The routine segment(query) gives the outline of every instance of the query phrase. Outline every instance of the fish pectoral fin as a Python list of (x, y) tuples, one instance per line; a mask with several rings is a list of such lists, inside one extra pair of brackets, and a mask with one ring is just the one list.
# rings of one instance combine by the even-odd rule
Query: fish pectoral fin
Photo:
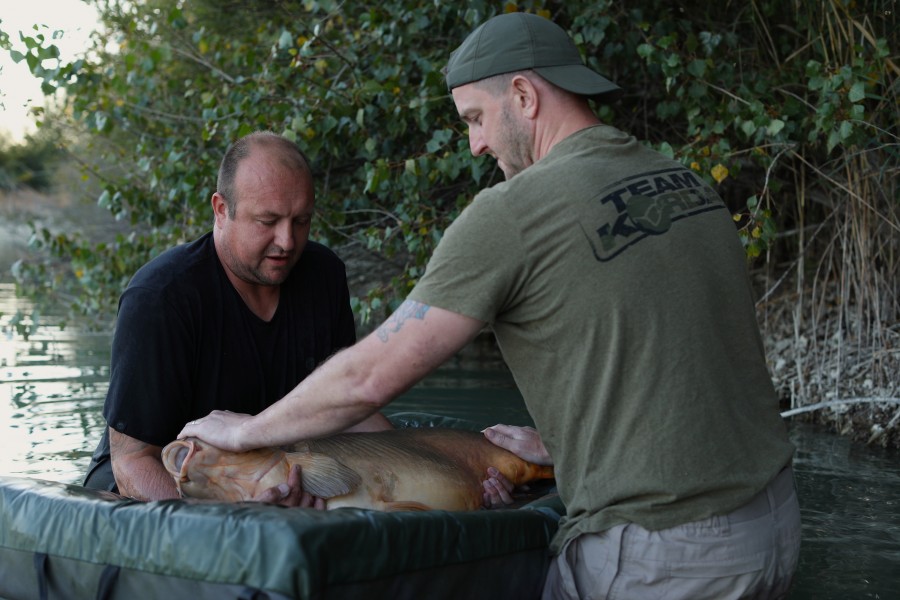
[(361, 477), (357, 472), (329, 456), (324, 454), (308, 452), (292, 453), (288, 455), (289, 462), (301, 465), (301, 470), (303, 490), (315, 496), (326, 499), (347, 494), (356, 489), (361, 482)]
[(393, 502), (384, 502), (384, 509), (386, 512), (407, 511), (427, 511), (432, 510), (430, 507), (422, 503), (413, 501), (393, 501)]

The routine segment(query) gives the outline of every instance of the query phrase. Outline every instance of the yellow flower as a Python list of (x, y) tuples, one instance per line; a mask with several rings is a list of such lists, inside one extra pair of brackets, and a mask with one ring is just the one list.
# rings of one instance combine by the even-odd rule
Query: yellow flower
[(711, 174), (717, 183), (721, 183), (728, 176), (729, 172), (727, 168), (720, 163), (715, 166), (711, 169)]

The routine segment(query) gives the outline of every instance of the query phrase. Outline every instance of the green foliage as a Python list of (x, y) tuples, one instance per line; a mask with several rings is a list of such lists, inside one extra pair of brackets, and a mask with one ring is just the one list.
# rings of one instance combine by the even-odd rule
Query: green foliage
[(28, 136), (24, 142), (14, 143), (0, 136), (0, 191), (10, 191), (28, 187), (37, 191), (46, 191), (52, 188), (53, 182), (53, 173), (61, 157), (61, 151), (54, 141), (47, 136), (38, 134), (33, 136)]
[[(676, 154), (685, 162), (721, 185), (725, 177), (738, 178), (744, 170), (756, 182), (734, 206), (749, 256), (757, 256), (771, 245), (779, 228), (774, 221), (776, 211), (784, 218), (792, 213), (790, 205), (773, 206), (782, 186), (793, 184), (791, 172), (784, 179), (775, 174), (776, 162), (783, 154), (814, 165), (831, 161), (838, 151), (855, 152), (864, 147), (886, 149), (897, 142), (896, 66), (888, 59), (887, 41), (872, 34), (875, 23), (888, 30), (894, 20), (889, 10), (874, 10), (876, 2), (847, 2), (832, 0), (813, 3), (755, 2), (733, 21), (714, 22), (715, 13), (660, 19), (645, 27), (646, 39), (636, 50), (646, 63), (648, 79), (664, 82), (666, 98), (655, 105), (657, 119), (683, 124), (681, 132), (668, 132), (667, 141), (682, 140)], [(843, 35), (852, 40), (852, 48), (842, 56)]]
[[(138, 266), (163, 249), (198, 235), (211, 224), (209, 201), (219, 160), (229, 142), (256, 129), (271, 129), (297, 140), (311, 157), (318, 180), (318, 237), (333, 244), (349, 240), (406, 264), (405, 273), (393, 282), (393, 290), (378, 289), (354, 302), (359, 314), (378, 316), (412, 287), (446, 226), (479, 190), (501, 177), (491, 159), (474, 159), (440, 73), (449, 53), (473, 27), (500, 10), (526, 10), (550, 17), (574, 33), (587, 62), (619, 83), (627, 92), (618, 104), (597, 107), (599, 115), (697, 170), (720, 190), (730, 205), (751, 258), (771, 249), (780, 232), (823, 217), (823, 209), (797, 201), (804, 165), (830, 178), (820, 167), (864, 148), (896, 162), (897, 70), (885, 39), (893, 21), (867, 3), (836, 0), (808, 3), (761, 0), (689, 9), (661, 0), (627, 3), (600, 1), (492, 3), (478, 0), (461, 7), (434, 0), (388, 0), (378, 3), (348, 3), (329, 0), (232, 2), (159, 0), (138, 3), (121, 0), (100, 0), (106, 33), (97, 33), (93, 50), (72, 63), (60, 63), (50, 34), (23, 35), (13, 56), (26, 62), (48, 91), (65, 90), (69, 117), (83, 129), (85, 173), (104, 188), (95, 201), (139, 232), (109, 244), (96, 244), (68, 233), (36, 232), (35, 245), (58, 257), (71, 257), (67, 273), (49, 273), (43, 264), (22, 265), (18, 279), (32, 288), (74, 285), (78, 309), (90, 313), (113, 311), (116, 298)], [(888, 198), (896, 202), (896, 184), (881, 180)]]
[[(487, 14), (485, 4), (471, 3), (464, 22), (455, 9), (431, 3), (396, 2), (348, 9), (338, 2), (286, 2), (234, 6), (259, 18), (236, 27), (234, 13), (220, 20), (213, 4), (158, 0), (146, 3), (109, 2), (104, 4), (105, 35), (96, 34), (93, 59), (47, 66), (58, 53), (45, 34), (21, 37), (26, 49), (13, 55), (27, 62), (49, 91), (64, 87), (73, 119), (84, 127), (88, 147), (85, 168), (104, 188), (96, 202), (140, 232), (130, 239), (96, 247), (74, 235), (39, 232), (34, 244), (56, 256), (72, 256), (70, 277), (55, 277), (56, 284), (76, 281), (81, 312), (112, 311), (117, 297), (136, 267), (158, 251), (197, 235), (210, 226), (209, 204), (219, 160), (229, 142), (256, 129), (271, 129), (298, 141), (310, 157), (318, 180), (319, 235), (328, 241), (357, 240), (374, 251), (401, 258), (409, 268), (396, 285), (401, 292), (410, 289), (443, 230), (488, 176), (481, 164), (474, 169), (440, 71), (446, 60), (446, 44), (435, 43), (435, 36), (456, 39)], [(19, 282), (38, 286), (49, 274), (39, 265), (24, 265)], [(369, 301), (363, 298), (360, 309), (370, 310)]]

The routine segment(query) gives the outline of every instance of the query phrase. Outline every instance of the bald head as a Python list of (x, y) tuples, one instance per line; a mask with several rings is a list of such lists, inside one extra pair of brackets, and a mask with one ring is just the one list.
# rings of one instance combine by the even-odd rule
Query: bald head
[(224, 199), (228, 209), (229, 219), (234, 217), (238, 197), (235, 181), (239, 165), (246, 158), (257, 152), (263, 152), (276, 160), (284, 167), (311, 176), (308, 159), (297, 144), (271, 131), (257, 131), (239, 139), (229, 147), (219, 167), (217, 183), (217, 191)]

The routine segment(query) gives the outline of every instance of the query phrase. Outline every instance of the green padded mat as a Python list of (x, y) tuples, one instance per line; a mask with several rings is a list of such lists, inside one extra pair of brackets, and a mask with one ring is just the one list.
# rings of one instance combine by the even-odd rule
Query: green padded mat
[[(359, 509), (342, 509), (324, 512), (257, 504), (193, 503), (179, 501), (139, 502), (73, 485), (16, 477), (0, 477), (0, 598), (14, 599), (75, 598), (188, 598), (192, 600), (232, 598), (388, 598), (538, 599), (550, 558), (547, 548), (563, 506), (552, 493), (518, 509), (464, 512), (435, 511), (386, 513)], [(465, 422), (404, 413), (391, 417), (398, 426), (466, 426)]]

